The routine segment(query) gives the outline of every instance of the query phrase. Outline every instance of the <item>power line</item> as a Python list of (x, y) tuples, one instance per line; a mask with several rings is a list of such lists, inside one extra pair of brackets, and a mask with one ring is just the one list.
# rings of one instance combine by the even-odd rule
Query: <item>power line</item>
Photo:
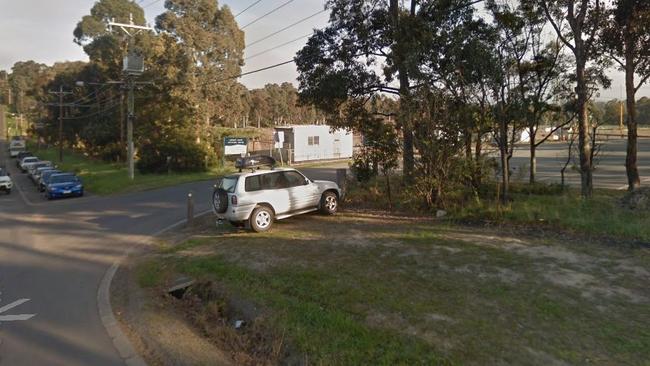
[(263, 15), (255, 19), (249, 23), (241, 27), (240, 29), (243, 29), (251, 25), (268, 16), (272, 14), (286, 6), (296, 0), (290, 0), (275, 8)]
[(238, 13), (233, 17), (236, 18), (240, 15), (247, 11), (251, 8), (253, 7), (262, 1), (263, 0), (258, 0), (256, 1)]
[(277, 31), (246, 45), (247, 48), (254, 45), (259, 43), (271, 37), (289, 29), (310, 19), (318, 15), (327, 11), (327, 9), (324, 9), (300, 20)]
[(305, 35), (304, 35), (292, 40), (286, 42), (276, 46), (257, 53), (245, 58), (244, 60), (248, 60), (262, 55), (272, 51), (290, 44), (308, 37), (312, 35), (314, 33), (310, 33)]

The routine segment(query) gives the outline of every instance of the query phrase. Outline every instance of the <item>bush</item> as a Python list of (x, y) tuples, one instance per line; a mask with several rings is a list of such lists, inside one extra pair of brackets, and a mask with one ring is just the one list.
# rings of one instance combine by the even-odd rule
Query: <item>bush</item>
[(352, 162), (350, 166), (351, 172), (358, 182), (367, 182), (376, 177), (378, 172), (373, 161), (372, 156), (368, 153), (367, 149), (363, 149), (362, 151), (354, 154)]
[[(163, 173), (170, 170), (178, 172), (205, 171), (208, 166), (214, 164), (216, 159), (213, 152), (209, 150), (208, 146), (195, 143), (194, 137), (188, 136), (177, 136), (174, 140), (169, 139), (163, 140), (150, 140), (143, 143), (139, 152), (139, 160), (137, 164), (138, 170), (143, 173)], [(168, 156), (170, 160), (168, 165)]]

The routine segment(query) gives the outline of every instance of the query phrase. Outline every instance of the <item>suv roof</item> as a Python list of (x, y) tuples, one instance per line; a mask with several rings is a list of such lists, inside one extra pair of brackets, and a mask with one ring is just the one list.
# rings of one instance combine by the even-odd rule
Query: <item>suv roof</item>
[(265, 169), (256, 169), (252, 171), (244, 171), (227, 175), (226, 177), (234, 177), (251, 176), (271, 173), (275, 172), (290, 171), (297, 171), (296, 169), (292, 168), (287, 168), (281, 167), (283, 168)]

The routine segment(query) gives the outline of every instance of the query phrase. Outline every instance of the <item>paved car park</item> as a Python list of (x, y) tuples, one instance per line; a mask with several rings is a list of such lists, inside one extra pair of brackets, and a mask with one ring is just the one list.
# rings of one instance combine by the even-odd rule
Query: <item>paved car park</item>
[[(594, 173), (594, 184), (595, 188), (618, 189), (627, 189), (627, 181), (625, 167), (625, 161), (627, 140), (618, 138), (609, 140), (601, 141), (602, 147), (596, 161), (596, 167)], [(550, 142), (541, 145), (537, 151), (537, 177), (540, 182), (557, 183), (561, 181), (560, 171), (566, 162), (568, 154), (568, 143), (556, 142)], [(650, 184), (650, 138), (640, 138), (638, 142), (638, 167), (643, 183)], [(516, 168), (513, 177), (528, 181), (529, 153), (527, 145), (518, 145), (511, 162), (512, 166)], [(566, 172), (567, 183), (574, 187), (580, 187), (580, 176), (578, 171), (571, 168), (571, 163)], [(577, 155), (574, 160), (578, 164)], [(517, 173), (517, 169), (522, 170)]]

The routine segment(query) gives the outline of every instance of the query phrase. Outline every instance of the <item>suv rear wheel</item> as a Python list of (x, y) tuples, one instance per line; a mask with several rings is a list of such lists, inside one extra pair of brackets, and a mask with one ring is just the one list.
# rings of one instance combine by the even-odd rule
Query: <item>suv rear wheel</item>
[(213, 192), (213, 207), (216, 213), (217, 213), (221, 214), (226, 212), (228, 207), (228, 196), (227, 192), (223, 189), (219, 188)]
[(323, 194), (321, 198), (320, 208), (321, 212), (325, 214), (332, 215), (336, 213), (338, 209), (338, 197), (334, 192), (328, 191)]
[(272, 210), (266, 206), (260, 206), (254, 209), (249, 219), (249, 223), (252, 230), (256, 232), (263, 232), (267, 231), (272, 227), (274, 219), (274, 215)]

